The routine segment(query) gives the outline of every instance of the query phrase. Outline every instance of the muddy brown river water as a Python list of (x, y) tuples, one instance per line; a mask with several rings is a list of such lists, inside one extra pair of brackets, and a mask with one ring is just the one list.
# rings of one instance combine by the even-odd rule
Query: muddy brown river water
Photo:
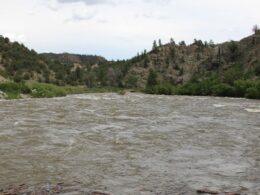
[(129, 94), (122, 96), (111, 93), (99, 94), (75, 95), (62, 98), (46, 99), (28, 99), (24, 100), (0, 101), (0, 189), (12, 184), (20, 184), (24, 183), (32, 185), (63, 182), (73, 187), (74, 191), (66, 194), (84, 194), (84, 190), (97, 190), (109, 192), (116, 195), (195, 194), (196, 189), (206, 188), (221, 191), (237, 191), (243, 194), (260, 194), (260, 101), (256, 100), (204, 97), (168, 96), (158, 96), (139, 94)]

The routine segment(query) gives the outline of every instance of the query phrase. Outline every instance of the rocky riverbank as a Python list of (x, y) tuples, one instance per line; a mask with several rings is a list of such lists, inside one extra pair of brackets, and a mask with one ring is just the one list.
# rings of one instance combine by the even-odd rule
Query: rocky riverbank
[[(54, 185), (48, 184), (47, 184), (40, 186), (29, 186), (25, 184), (21, 184), (17, 186), (13, 186), (13, 185), (10, 186), (6, 189), (0, 189), (0, 195), (58, 195), (56, 194), (65, 195), (83, 195), (81, 194), (88, 195), (112, 195), (112, 193), (107, 192), (103, 191), (91, 190), (84, 188), (79, 188), (79, 186), (69, 186), (63, 183), (59, 183)], [(228, 191), (223, 192), (214, 190), (204, 189), (193, 190), (186, 187), (187, 188), (180, 189), (180, 194), (191, 195), (201, 194), (210, 195), (212, 194), (217, 195), (245, 195), (245, 193), (243, 193), (243, 189), (240, 190), (240, 192), (226, 192)], [(141, 189), (140, 190), (138, 194), (139, 195), (160, 195), (158, 194), (172, 195), (172, 194), (168, 189), (164, 192), (154, 192), (153, 190)]]
[(62, 183), (60, 183), (53, 185), (49, 184), (34, 186), (29, 186), (25, 184), (21, 184), (17, 186), (12, 185), (10, 186), (6, 189), (0, 189), (0, 195), (52, 195), (61, 194), (66, 195), (64, 194), (82, 195), (80, 194), (89, 195), (110, 195), (109, 193), (100, 191), (93, 191), (84, 189), (79, 190), (77, 187), (78, 186), (69, 186)]

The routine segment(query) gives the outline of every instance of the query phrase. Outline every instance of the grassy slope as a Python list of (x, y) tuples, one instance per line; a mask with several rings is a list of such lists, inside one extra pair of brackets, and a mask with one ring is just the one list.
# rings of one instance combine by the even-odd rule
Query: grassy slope
[(95, 93), (112, 92), (117, 92), (119, 93), (123, 89), (112, 87), (88, 88), (84, 86), (58, 86), (53, 84), (41, 83), (34, 81), (29, 81), (25, 82), (19, 82), (21, 83), (9, 82), (0, 84), (0, 91), (4, 92), (7, 96), (6, 99), (19, 99), (24, 97), (41, 98), (45, 98), (60, 97), (65, 96), (71, 94)]

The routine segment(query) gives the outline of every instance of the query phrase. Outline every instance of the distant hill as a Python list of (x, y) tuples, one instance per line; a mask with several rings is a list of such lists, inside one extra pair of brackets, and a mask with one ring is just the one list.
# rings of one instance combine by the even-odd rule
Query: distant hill
[(75, 85), (85, 83), (78, 78), (82, 73), (82, 72), (87, 70), (87, 68), (93, 66), (97, 66), (101, 63), (106, 63), (106, 59), (98, 56), (84, 55), (66, 54), (68, 53), (60, 54), (54, 54), (50, 53), (46, 54), (39, 54), (33, 50), (31, 50), (24, 46), (24, 45), (17, 42), (11, 42), (7, 37), (0, 36), (0, 82), (11, 80), (18, 82), (22, 80), (36, 80), (42, 82), (61, 84), (73, 84)]
[(65, 53), (58, 54), (50, 53), (42, 53), (40, 55), (52, 61), (56, 61), (55, 60), (68, 65), (72, 65), (76, 63), (77, 64), (86, 65), (84, 66), (92, 65), (100, 63), (103, 63), (107, 61), (104, 57), (92, 55), (84, 55)]
[(149, 52), (145, 51), (129, 60), (115, 61), (108, 61), (104, 58), (100, 56), (71, 54), (67, 53), (59, 54), (48, 53), (38, 54), (34, 50), (30, 50), (23, 45), (16, 42), (12, 42), (7, 38), (0, 36), (0, 75), (1, 81), (10, 80), (18, 81), (25, 80), (37, 80), (41, 82), (46, 82), (55, 83), (59, 85), (69, 84), (74, 85), (85, 85), (90, 87), (99, 86), (109, 86), (133, 88), (145, 88), (149, 81), (149, 77), (152, 71), (156, 73), (156, 83), (168, 83), (172, 85), (183, 85), (190, 82), (199, 82), (209, 78), (213, 78), (219, 82), (233, 86), (234, 81), (242, 79), (247, 80), (259, 80), (260, 72), (260, 31), (256, 30), (254, 34), (239, 41), (229, 41), (224, 43), (218, 44), (204, 42), (200, 40), (194, 40), (194, 43), (187, 45), (183, 42), (177, 44), (173, 41), (164, 45), (154, 43), (153, 49)]
[(230, 79), (241, 79), (245, 78), (254, 79), (259, 79), (260, 63), (260, 33), (258, 32), (251, 36), (245, 38), (240, 41), (231, 41), (220, 44), (209, 43), (198, 40), (194, 40), (193, 44), (186, 46), (184, 42), (176, 45), (174, 42), (159, 46), (154, 47), (152, 51), (148, 53), (143, 53), (136, 57), (124, 80), (127, 85), (127, 79), (132, 77), (132, 80), (137, 80), (136, 85), (139, 87), (145, 87), (149, 74), (149, 70), (154, 70), (157, 74), (158, 82), (168, 82), (174, 84), (182, 84), (190, 81), (191, 80), (201, 80), (215, 75), (224, 81)]

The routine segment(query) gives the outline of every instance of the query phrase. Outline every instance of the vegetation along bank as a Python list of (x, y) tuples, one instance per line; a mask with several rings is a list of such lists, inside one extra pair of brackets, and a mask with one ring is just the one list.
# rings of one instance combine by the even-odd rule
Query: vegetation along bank
[(176, 43), (172, 38), (168, 43), (164, 44), (160, 41), (154, 41), (152, 49), (148, 52), (144, 50), (131, 59), (127, 60), (109, 61), (100, 56), (71, 54), (67, 53), (59, 54), (47, 53), (39, 54), (32, 50), (17, 42), (12, 42), (6, 37), (0, 36), (0, 98), (9, 98), (7, 99), (20, 98), (25, 96), (36, 97), (55, 97), (73, 93), (117, 91), (124, 89), (133, 89), (151, 94), (220, 96), (231, 97), (243, 97), (247, 98), (260, 99), (260, 31), (256, 25), (253, 30), (253, 34), (239, 41), (230, 41), (219, 44), (215, 44), (213, 41), (205, 42), (195, 39), (193, 43), (188, 45), (183, 41)]

